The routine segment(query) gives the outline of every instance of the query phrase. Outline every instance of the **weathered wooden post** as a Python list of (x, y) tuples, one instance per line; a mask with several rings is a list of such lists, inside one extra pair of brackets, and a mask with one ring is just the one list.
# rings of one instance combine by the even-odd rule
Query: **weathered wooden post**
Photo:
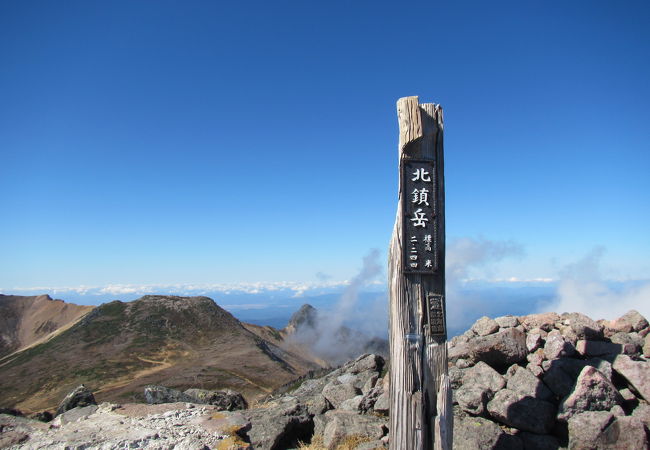
[(389, 252), (390, 331), (390, 449), (452, 449), (453, 421), (451, 391), (447, 369), (445, 275), (444, 165), (443, 150), (443, 112), (439, 104), (418, 104), (418, 97), (403, 97), (397, 103), (399, 130), (399, 197), (396, 219)]

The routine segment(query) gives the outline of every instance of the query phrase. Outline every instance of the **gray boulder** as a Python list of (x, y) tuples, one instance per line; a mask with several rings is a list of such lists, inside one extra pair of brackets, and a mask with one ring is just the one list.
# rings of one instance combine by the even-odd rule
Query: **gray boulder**
[(613, 406), (623, 404), (623, 399), (612, 383), (598, 370), (590, 366), (586, 366), (579, 375), (573, 390), (560, 404), (558, 412), (558, 421), (567, 421), (574, 415), (587, 411), (609, 411)]
[(579, 354), (585, 356), (594, 356), (613, 355), (622, 353), (631, 351), (633, 354), (634, 347), (630, 345), (626, 348), (620, 344), (610, 342), (586, 340), (579, 340), (576, 344), (576, 349)]
[(350, 399), (346, 400), (341, 404), (339, 408), (342, 410), (352, 411), (357, 412), (359, 412), (361, 403), (364, 397), (363, 395), (358, 395)]
[(614, 420), (614, 416), (608, 411), (588, 411), (576, 414), (569, 419), (568, 423), (569, 445), (569, 449), (574, 450), (592, 450), (598, 448), (600, 437), (602, 433)]
[(519, 325), (519, 321), (517, 317), (510, 315), (505, 315), (507, 316), (496, 317), (498, 318), (494, 319), (501, 328), (511, 328), (515, 327)]
[(484, 336), (495, 333), (499, 330), (499, 324), (494, 320), (486, 316), (483, 316), (474, 323), (471, 328), (472, 331), (479, 336)]
[(501, 449), (504, 450), (523, 450), (523, 446), (521, 440), (516, 436), (505, 433), (496, 423), (480, 417), (461, 417), (454, 416), (454, 425), (453, 450)]
[(629, 333), (618, 332), (610, 337), (610, 341), (616, 344), (622, 344), (620, 345), (631, 344), (634, 348), (634, 353), (638, 353), (642, 348), (644, 344), (644, 338), (640, 336), (637, 332), (633, 332)]
[(390, 404), (389, 394), (387, 392), (383, 392), (378, 398), (373, 407), (373, 411), (377, 414), (384, 416), (388, 416), (389, 412)]
[(85, 385), (82, 384), (68, 394), (66, 396), (59, 405), (55, 415), (59, 415), (76, 407), (83, 407), (97, 404), (93, 394)]
[(371, 440), (380, 440), (388, 431), (388, 424), (387, 419), (370, 415), (360, 415), (350, 411), (332, 410), (317, 418), (318, 422), (314, 429), (314, 436), (322, 435), (324, 446), (329, 449), (334, 449), (344, 440), (348, 437), (353, 436), (364, 438)]
[(506, 384), (504, 378), (495, 370), (483, 361), (480, 361), (472, 367), (465, 370), (463, 374), (463, 386), (472, 385), (480, 387), (492, 394), (497, 391), (503, 388)]
[(378, 384), (371, 389), (368, 393), (364, 394), (363, 398), (359, 406), (359, 410), (363, 413), (371, 412), (374, 408), (376, 403), (381, 395), (385, 392), (383, 388), (382, 384)]
[(526, 341), (525, 333), (516, 328), (506, 328), (494, 334), (475, 338), (471, 344), (469, 357), (476, 363), (482, 361), (495, 368), (504, 368), (521, 361), (525, 359), (527, 354)]
[(265, 450), (277, 450), (296, 447), (300, 441), (306, 442), (310, 439), (313, 431), (313, 422), (306, 407), (300, 404), (297, 398), (290, 396), (285, 396), (256, 409), (246, 410), (241, 413), (251, 425), (247, 433), (248, 438), (253, 448)]
[(643, 421), (650, 430), (650, 405), (644, 404), (638, 404), (633, 411), (632, 416), (636, 417)]
[(181, 402), (192, 403), (196, 402), (195, 398), (178, 390), (156, 385), (147, 385), (144, 389), (144, 393), (145, 401), (150, 404), (157, 404)]
[(327, 399), (320, 394), (309, 398), (305, 404), (307, 408), (308, 412), (311, 416), (322, 414), (329, 410), (333, 408)]
[(525, 396), (537, 398), (543, 400), (549, 400), (553, 398), (553, 394), (549, 388), (545, 386), (543, 382), (527, 369), (520, 366), (514, 366), (515, 369), (507, 382), (507, 388)]
[(608, 328), (617, 332), (624, 332), (628, 333), (634, 331), (640, 331), (648, 327), (648, 322), (640, 313), (635, 310), (631, 310), (619, 318), (612, 321), (607, 324)]
[(560, 398), (567, 396), (572, 391), (575, 381), (584, 367), (588, 365), (596, 368), (611, 381), (611, 372), (612, 374), (611, 364), (606, 360), (598, 358), (592, 358), (588, 360), (580, 360), (572, 358), (562, 358), (552, 361), (543, 361), (544, 373), (542, 377), (543, 382)]
[(509, 389), (504, 389), (496, 393), (492, 400), (488, 403), (487, 408), (491, 417), (504, 424), (525, 431), (529, 431), (538, 434), (549, 434), (553, 428), (555, 420), (556, 407), (551, 403), (522, 395)]
[(526, 330), (530, 330), (534, 328), (539, 328), (547, 332), (551, 331), (555, 327), (555, 323), (560, 320), (560, 316), (556, 313), (552, 312), (546, 313), (532, 314), (520, 318), (520, 321)]
[(544, 347), (544, 355), (547, 360), (553, 360), (561, 357), (572, 356), (575, 352), (575, 348), (572, 343), (565, 338), (559, 331), (555, 330), (548, 333)]
[(567, 324), (573, 331), (578, 339), (598, 339), (603, 337), (603, 327), (595, 321), (583, 314), (579, 313), (569, 313), (562, 316), (565, 324)]
[(78, 406), (67, 411), (59, 415), (54, 419), (53, 424), (55, 426), (59, 426), (78, 421), (86, 419), (97, 411), (98, 407), (97, 405), (89, 405), (87, 406)]
[(484, 388), (471, 384), (467, 384), (462, 386), (454, 392), (455, 399), (461, 409), (474, 415), (483, 415), (485, 411), (485, 406), (492, 396), (490, 392)]
[(361, 394), (361, 390), (350, 384), (340, 384), (338, 380), (329, 383), (323, 388), (322, 394), (335, 408), (339, 408), (343, 402)]
[(193, 403), (213, 405), (219, 407), (219, 409), (231, 411), (236, 410), (246, 409), (248, 406), (246, 401), (240, 393), (230, 390), (216, 391), (200, 389), (189, 389), (183, 392), (194, 399)]
[(645, 424), (639, 418), (631, 416), (617, 417), (612, 424), (608, 426), (600, 436), (600, 440), (601, 448), (632, 449), (648, 449), (648, 437)]
[(646, 402), (650, 402), (650, 362), (646, 361), (635, 361), (625, 354), (617, 356), (612, 365), (614, 371), (621, 375), (630, 385)]
[(350, 373), (355, 374), (370, 370), (377, 372), (381, 372), (385, 364), (385, 360), (379, 355), (375, 354), (366, 354), (358, 357), (355, 361), (350, 364), (346, 364), (346, 371)]

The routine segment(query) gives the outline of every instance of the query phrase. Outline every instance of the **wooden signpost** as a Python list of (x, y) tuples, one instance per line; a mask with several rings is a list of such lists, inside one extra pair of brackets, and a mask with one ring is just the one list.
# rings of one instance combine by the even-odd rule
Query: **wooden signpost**
[(389, 255), (390, 333), (390, 448), (407, 450), (430, 449), (450, 450), (452, 446), (453, 422), (451, 391), (447, 370), (445, 272), (444, 171), (443, 138), (443, 112), (439, 104), (418, 104), (418, 97), (403, 97), (397, 103), (399, 130), (399, 197), (396, 220), (391, 241)]

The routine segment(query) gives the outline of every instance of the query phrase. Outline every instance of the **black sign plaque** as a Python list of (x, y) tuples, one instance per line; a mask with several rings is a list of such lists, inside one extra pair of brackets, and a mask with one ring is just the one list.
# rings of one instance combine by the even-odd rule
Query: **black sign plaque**
[(403, 160), (401, 176), (402, 182), (403, 241), (404, 255), (404, 273), (434, 274), (438, 267), (437, 253), (438, 245), (437, 239), (436, 202), (436, 184), (434, 162), (429, 160)]
[(427, 301), (428, 323), (430, 329), (430, 333), (432, 336), (439, 335), (445, 335), (445, 320), (443, 296), (439, 294), (427, 294)]

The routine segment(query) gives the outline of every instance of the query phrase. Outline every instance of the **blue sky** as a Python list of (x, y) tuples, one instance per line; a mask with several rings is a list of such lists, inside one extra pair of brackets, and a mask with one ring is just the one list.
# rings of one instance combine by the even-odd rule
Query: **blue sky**
[(339, 281), (353, 278), (370, 248), (379, 248), (384, 258), (394, 219), (397, 190), (397, 130), (395, 102), (401, 96), (419, 95), (421, 101), (441, 103), (445, 111), (448, 242), (468, 239), (516, 248), (509, 256), (473, 266), (464, 276), (479, 279), (558, 279), (564, 267), (597, 248), (604, 248), (603, 265), (606, 279), (647, 279), (650, 272), (650, 202), (650, 5), (647, 1), (501, 2), (329, 2), (87, 1), (49, 2), (3, 1), (0, 8), (0, 289), (8, 294), (19, 287), (135, 285)]

